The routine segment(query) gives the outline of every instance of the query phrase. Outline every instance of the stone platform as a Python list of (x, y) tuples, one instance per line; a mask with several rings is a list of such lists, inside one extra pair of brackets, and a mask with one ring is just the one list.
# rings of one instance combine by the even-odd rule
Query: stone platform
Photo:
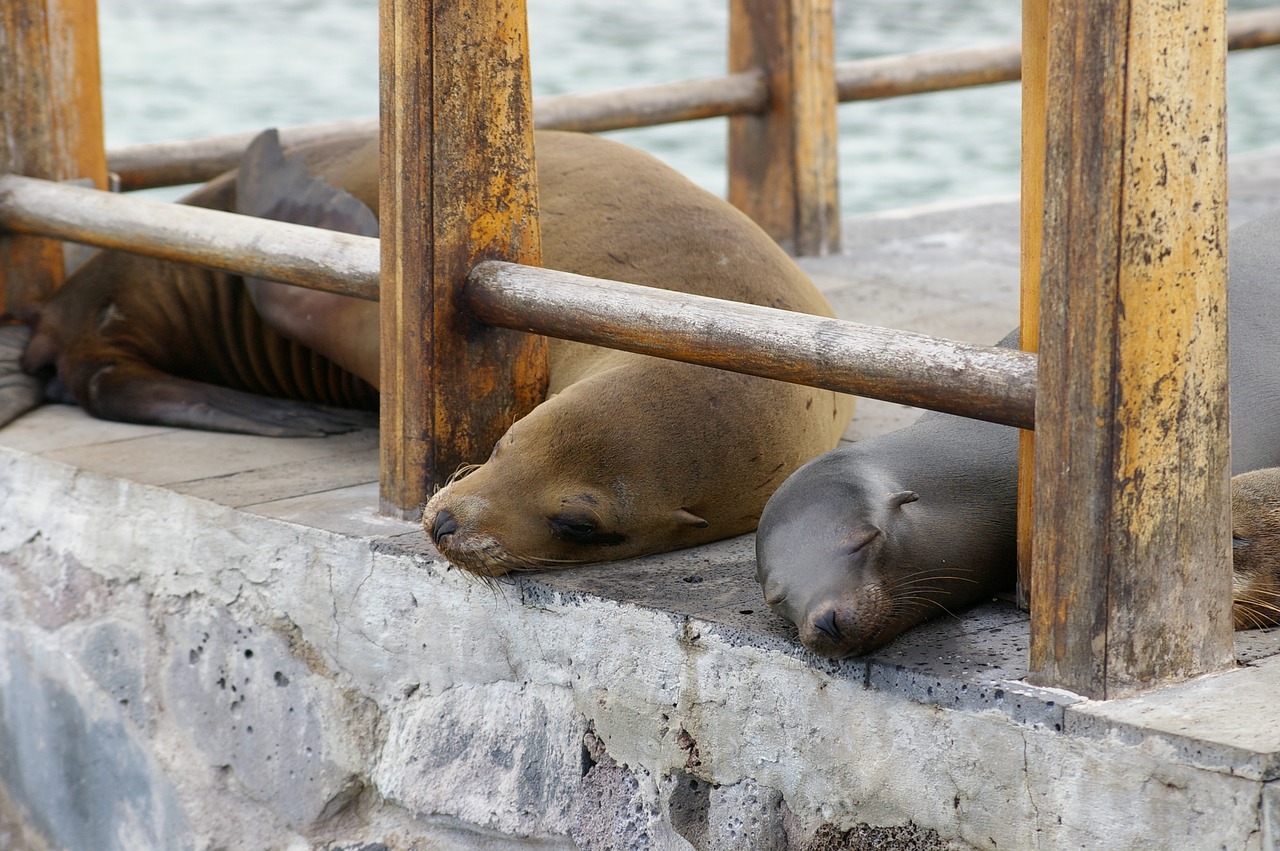
[[(1026, 685), (1027, 618), (1001, 599), (921, 627), (870, 657), (834, 663), (810, 655), (763, 602), (755, 582), (752, 536), (667, 555), (485, 585), (447, 567), (415, 525), (377, 516), (376, 434), (370, 431), (322, 439), (277, 440), (97, 422), (68, 407), (47, 406), (0, 430), (0, 848), (133, 849), (275, 848), (358, 849), (585, 848), (1271, 849), (1280, 843), (1280, 635), (1238, 633), (1239, 669), (1132, 699), (1100, 702)], [(850, 220), (842, 256), (802, 261), (843, 317), (980, 342), (994, 342), (1016, 322), (1017, 240), (1015, 204), (1002, 201)], [(1280, 155), (1233, 162), (1232, 216), (1244, 221), (1280, 195)], [(849, 438), (890, 429), (915, 415), (898, 405), (864, 402)]]

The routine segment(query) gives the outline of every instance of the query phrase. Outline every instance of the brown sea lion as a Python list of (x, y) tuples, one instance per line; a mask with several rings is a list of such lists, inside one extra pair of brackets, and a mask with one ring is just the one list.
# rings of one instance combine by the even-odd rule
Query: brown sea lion
[[(987, 598), (993, 590), (1013, 585), (1015, 574), (1017, 435), (1013, 428), (930, 412), (904, 429), (832, 451), (809, 462), (777, 490), (764, 511), (757, 536), (757, 577), (770, 608), (797, 626), (801, 642), (820, 655), (836, 658), (867, 653), (927, 618)], [(1280, 465), (1280, 284), (1280, 214), (1276, 212), (1232, 231), (1230, 242), (1229, 333), (1233, 474)], [(1277, 476), (1256, 474), (1233, 481), (1233, 511), (1236, 521), (1234, 616), (1237, 629), (1274, 622), (1280, 563), (1280, 518), (1272, 514), (1278, 489), (1262, 487)], [(1016, 331), (1000, 344), (1015, 345)]]
[[(509, 430), (484, 464), (437, 493), (424, 509), (424, 525), (446, 558), (474, 572), (491, 575), (517, 569), (556, 568), (685, 547), (751, 531), (772, 489), (805, 460), (835, 445), (852, 412), (852, 399), (828, 392), (673, 361), (561, 342), (551, 348), (549, 399)], [(746, 216), (651, 157), (618, 144), (587, 136), (539, 134), (537, 144), (544, 263), (550, 268), (828, 316), (832, 315), (824, 299), (785, 253)]]
[[(805, 460), (834, 446), (852, 412), (852, 399), (824, 391), (552, 339), (549, 398), (503, 436), (489, 461), (435, 496), (424, 514), (427, 528), (446, 557), (479, 573), (615, 559), (696, 544), (752, 530), (771, 490)], [(99, 417), (279, 434), (293, 421), (278, 395), (331, 404), (371, 405), (378, 375), (377, 306), (373, 303), (232, 276), (110, 251), (69, 281), (42, 311), (24, 361), (32, 370), (52, 365), (75, 399)], [(785, 253), (746, 216), (646, 154), (615, 142), (579, 134), (539, 132), (536, 137), (544, 265), (561, 270), (830, 316), (825, 300)], [(269, 134), (250, 147), (238, 175), (223, 176), (189, 196), (188, 203), (358, 232), (376, 227), (377, 141), (306, 146), (283, 158)]]
[[(34, 310), (34, 331), (20, 359), (25, 372), (49, 377), (48, 397), (78, 404), (91, 414), (104, 419), (280, 436), (319, 435), (374, 424), (370, 415), (342, 409), (377, 410), (376, 388), (317, 352), (282, 335), (264, 321), (249, 298), (242, 277), (125, 252), (100, 251), (75, 272), (48, 302)], [(311, 169), (361, 191), (364, 202), (376, 203), (376, 144), (366, 140), (305, 147), (296, 156)], [(213, 180), (183, 199), (183, 203), (221, 210), (236, 210), (236, 175), (232, 173)], [(366, 222), (353, 214), (368, 208), (346, 195), (346, 208), (328, 210), (330, 227), (357, 233)], [(372, 149), (373, 167), (366, 164)]]

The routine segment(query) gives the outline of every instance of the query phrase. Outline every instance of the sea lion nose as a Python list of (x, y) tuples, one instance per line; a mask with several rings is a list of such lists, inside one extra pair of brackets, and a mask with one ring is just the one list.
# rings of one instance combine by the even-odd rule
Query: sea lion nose
[(441, 543), (442, 539), (452, 535), (457, 532), (458, 527), (455, 517), (446, 509), (440, 509), (436, 515), (431, 530), (431, 537), (437, 544)]
[(843, 635), (837, 622), (836, 608), (832, 608), (814, 618), (813, 623), (814, 628), (835, 642), (839, 642), (843, 640)]

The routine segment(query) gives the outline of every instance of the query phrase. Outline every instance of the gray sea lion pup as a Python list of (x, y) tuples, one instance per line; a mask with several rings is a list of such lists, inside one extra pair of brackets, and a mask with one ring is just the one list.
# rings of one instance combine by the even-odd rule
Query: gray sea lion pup
[[(763, 512), (757, 538), (757, 577), (770, 608), (797, 626), (802, 644), (830, 659), (867, 653), (935, 614), (968, 605), (1015, 581), (1017, 442), (1015, 429), (931, 412), (904, 429), (832, 451), (806, 464), (776, 491)], [(1280, 464), (1280, 211), (1233, 230), (1230, 239), (1229, 331), (1232, 441), (1235, 586), (1234, 615), (1236, 629), (1276, 622), (1277, 593), (1280, 588), (1280, 471), (1238, 475)], [(1016, 331), (1000, 343), (1013, 346)]]

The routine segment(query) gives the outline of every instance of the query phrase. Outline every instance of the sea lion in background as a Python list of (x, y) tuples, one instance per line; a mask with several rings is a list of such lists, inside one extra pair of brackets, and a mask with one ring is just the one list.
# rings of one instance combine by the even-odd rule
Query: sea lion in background
[[(933, 615), (977, 602), (1015, 581), (1017, 432), (1012, 428), (930, 412), (906, 428), (830, 452), (809, 462), (777, 490), (764, 510), (757, 537), (757, 577), (770, 608), (797, 626), (802, 644), (830, 659), (866, 653)], [(1237, 629), (1276, 623), (1280, 565), (1280, 472), (1239, 475), (1280, 465), (1280, 285), (1280, 211), (1233, 230), (1230, 237), (1229, 333), (1234, 517), (1234, 621)], [(1000, 343), (1015, 346), (1016, 332)]]
[[(248, 296), (243, 279), (236, 275), (119, 251), (96, 252), (46, 303), (32, 310), (34, 331), (20, 359), (25, 372), (48, 376), (50, 399), (75, 403), (102, 419), (279, 436), (314, 436), (375, 424), (366, 412), (377, 409), (377, 389), (332, 360), (284, 336), (264, 322)], [(358, 178), (367, 171), (373, 180), (365, 199), (376, 201), (376, 141), (372, 170), (364, 167), (369, 145), (362, 140), (304, 147), (297, 155), (309, 168), (365, 190)], [(205, 184), (181, 202), (220, 210), (236, 210), (236, 174), (230, 173)], [(349, 212), (365, 206), (347, 195), (348, 210), (328, 210), (329, 222), (337, 229), (360, 232), (363, 220)]]
[[(805, 460), (834, 446), (852, 413), (852, 398), (821, 390), (564, 341), (549, 340), (550, 397), (502, 437), (488, 462), (433, 497), (423, 520), (443, 554), (465, 568), (490, 576), (513, 569), (609, 560), (688, 546), (752, 530), (771, 491)], [(30, 369), (53, 367), (76, 401), (99, 417), (260, 433), (288, 433), (296, 415), (278, 395), (328, 404), (373, 405), (379, 357), (376, 303), (257, 281), (120, 252), (103, 252), (65, 285), (41, 311), (23, 362)], [(603, 138), (541, 131), (536, 136), (543, 260), (549, 268), (829, 316), (834, 315), (820, 293), (784, 252), (745, 215), (647, 154)], [(270, 132), (253, 143), (237, 175), (224, 175), (187, 197), (186, 203), (366, 233), (377, 213), (377, 139), (305, 145), (284, 158)]]

